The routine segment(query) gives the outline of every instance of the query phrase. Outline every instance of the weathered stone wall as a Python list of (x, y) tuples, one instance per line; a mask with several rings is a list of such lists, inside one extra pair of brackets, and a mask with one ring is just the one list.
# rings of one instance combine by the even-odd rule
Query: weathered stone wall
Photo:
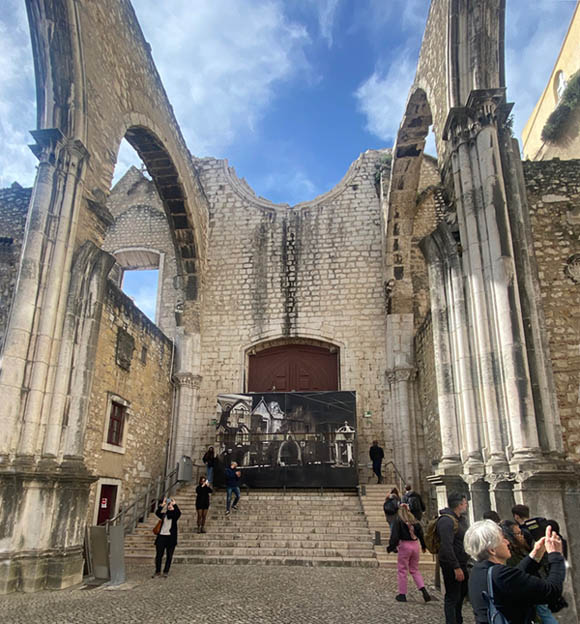
[[(170, 379), (172, 359), (172, 342), (113, 284), (109, 281), (100, 328), (95, 367), (95, 377), (91, 395), (85, 441), (85, 461), (88, 469), (101, 479), (120, 479), (119, 503), (127, 505), (148, 481), (164, 473), (172, 409), (172, 385)], [(111, 394), (121, 398), (128, 404), (128, 417), (125, 427), (123, 452), (116, 452), (105, 445), (109, 416)], [(119, 365), (117, 346), (119, 332), (126, 332), (133, 338), (134, 346), (128, 370)], [(86, 520), (93, 523), (98, 482), (92, 485)]]
[(30, 201), (31, 189), (25, 189), (15, 182), (10, 188), (0, 189), (0, 353), (2, 349), (3, 343), (18, 273), (28, 207)]
[(566, 161), (553, 160), (540, 162), (523, 162), (539, 277), (553, 369), (565, 449), (571, 459), (580, 461), (580, 224), (580, 160)]
[[(175, 310), (178, 292), (176, 286), (177, 268), (173, 241), (168, 221), (158, 194), (152, 181), (148, 180), (133, 166), (114, 187), (107, 201), (107, 206), (115, 222), (107, 229), (103, 249), (114, 255), (120, 250), (152, 250), (159, 253), (159, 279), (157, 297), (157, 312), (155, 322), (166, 335), (171, 336), (175, 335)], [(139, 258), (137, 252), (134, 258), (128, 258), (137, 264), (132, 268), (153, 268), (149, 266), (139, 266)]]
[[(307, 338), (334, 343), (340, 350), (340, 388), (357, 391), (357, 403), (360, 457), (365, 466), (368, 462), (368, 448), (373, 438), (381, 440), (388, 459), (392, 451), (392, 441), (385, 438), (383, 419), (386, 356), (385, 333), (385, 308), (383, 290), (380, 213), (375, 184), (375, 171), (381, 152), (367, 151), (357, 160), (338, 186), (325, 195), (294, 207), (273, 204), (254, 195), (243, 180), (237, 179), (224, 160), (202, 159), (196, 162), (210, 205), (210, 231), (207, 281), (203, 302), (201, 350), (203, 378), (201, 383), (199, 409), (200, 427), (208, 437), (193, 451), (198, 460), (204, 444), (214, 440), (209, 421), (215, 416), (216, 395), (221, 392), (238, 392), (245, 389), (246, 350), (253, 345), (265, 340)], [(367, 410), (372, 417), (361, 417)]]
[[(439, 461), (442, 455), (441, 436), (439, 417), (438, 398), (434, 357), (433, 334), (431, 315), (429, 312), (418, 329), (415, 336), (415, 347), (417, 367), (417, 392), (421, 411), (422, 423), (423, 451), (419, 456), (421, 481), (420, 490), (428, 493), (429, 489), (425, 483), (424, 478), (433, 473), (434, 464)], [(433, 508), (431, 512), (437, 511)]]

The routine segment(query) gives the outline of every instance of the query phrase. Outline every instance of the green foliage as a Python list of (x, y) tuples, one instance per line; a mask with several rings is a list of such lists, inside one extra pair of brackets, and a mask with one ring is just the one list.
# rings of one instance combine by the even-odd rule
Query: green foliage
[(542, 140), (546, 142), (556, 142), (561, 138), (563, 131), (572, 111), (580, 107), (580, 70), (572, 76), (566, 88), (558, 105), (548, 118), (542, 130)]
[(393, 156), (391, 151), (389, 151), (384, 153), (381, 157), (379, 161), (376, 165), (375, 176), (375, 184), (377, 187), (380, 183), (381, 175), (386, 171), (390, 170), (391, 165)]

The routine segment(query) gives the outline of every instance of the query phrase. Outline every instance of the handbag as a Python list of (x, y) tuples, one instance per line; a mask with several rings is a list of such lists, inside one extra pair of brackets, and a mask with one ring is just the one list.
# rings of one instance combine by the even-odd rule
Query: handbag
[(500, 612), (495, 604), (494, 599), (492, 583), (492, 573), (494, 566), (490, 566), (488, 570), (487, 579), (487, 592), (483, 590), (482, 595), (488, 606), (487, 611), (489, 624), (510, 624), (509, 620)]
[(160, 533), (162, 525), (162, 521), (160, 518), (153, 529), (153, 534), (157, 535)]

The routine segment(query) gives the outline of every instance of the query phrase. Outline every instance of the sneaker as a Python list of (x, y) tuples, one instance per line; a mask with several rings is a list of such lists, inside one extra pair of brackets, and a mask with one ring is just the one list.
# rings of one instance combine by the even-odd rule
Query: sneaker
[(395, 601), (396, 600), (400, 602), (407, 602), (406, 595), (404, 594), (399, 594), (395, 597)]
[(230, 513), (230, 511), (228, 510), (226, 510), (225, 514), (227, 517)]
[(236, 505), (232, 505), (232, 509), (236, 511), (238, 511), (238, 506)]
[(428, 602), (432, 600), (432, 598), (424, 586), (421, 590), (420, 590), (423, 596), (425, 602)]
[(161, 573), (159, 572), (155, 572), (152, 576), (151, 578), (157, 578), (161, 576)]
[(166, 572), (163, 573), (163, 578), (167, 579), (166, 578), (168, 577), (168, 573)]

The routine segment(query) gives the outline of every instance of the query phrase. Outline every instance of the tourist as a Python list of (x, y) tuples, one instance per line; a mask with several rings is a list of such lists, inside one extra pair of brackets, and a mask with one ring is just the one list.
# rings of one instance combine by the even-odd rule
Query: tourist
[(383, 507), (387, 522), (391, 528), (394, 521), (396, 517), (399, 506), (401, 501), (398, 489), (395, 487), (391, 489), (391, 490), (388, 496), (386, 497), (385, 502)]
[(240, 491), (241, 471), (237, 469), (238, 465), (234, 460), (227, 469), (226, 467), (226, 515), (230, 515), (230, 506), (232, 494), (234, 494), (235, 498), (231, 507), (234, 511), (238, 511), (238, 504), (240, 497)]
[(417, 521), (421, 521), (422, 515), (425, 512), (426, 508), (421, 497), (419, 493), (415, 492), (410, 484), (407, 484), (405, 488), (405, 493), (402, 498), (402, 502), (407, 504), (411, 512), (417, 520)]
[(489, 510), (483, 513), (483, 519), (488, 519), (494, 521), (498, 526), (501, 522), (501, 518), (498, 513), (494, 510)]
[(213, 446), (210, 446), (206, 452), (203, 457), (203, 461), (206, 466), (206, 478), (210, 485), (213, 483), (214, 474), (214, 470), (216, 462), (216, 458)]
[(437, 532), (440, 540), (439, 561), (445, 587), (444, 608), (446, 624), (462, 624), (463, 620), (462, 611), (462, 606), (468, 590), (468, 575), (467, 566), (468, 558), (463, 545), (463, 541), (467, 526), (465, 515), (468, 505), (466, 496), (460, 492), (451, 492), (448, 497), (448, 508), (442, 509), (437, 524)]
[(212, 491), (209, 480), (205, 477), (201, 475), (196, 491), (197, 529), (198, 533), (205, 533), (205, 524), (210, 503), (210, 495)]
[(504, 537), (508, 540), (511, 556), (505, 564), (510, 567), (515, 567), (529, 554), (530, 550), (519, 525), (514, 520), (506, 520), (501, 522), (499, 526), (502, 530)]
[(154, 577), (159, 577), (161, 573), (161, 568), (164, 551), (166, 556), (163, 572), (163, 577), (167, 577), (170, 569), (175, 548), (177, 544), (178, 530), (177, 522), (181, 515), (181, 511), (173, 498), (168, 497), (160, 503), (155, 513), (162, 522), (160, 530), (155, 540), (156, 552)]
[[(531, 517), (530, 510), (527, 505), (517, 504), (512, 507), (512, 514), (515, 522), (517, 522), (526, 541), (529, 549), (532, 549), (535, 543), (543, 538), (548, 526), (548, 521), (543, 517)], [(536, 609), (536, 613), (541, 618), (542, 624), (557, 624), (557, 620), (553, 615), (547, 603), (545, 604), (537, 604)], [(544, 568), (548, 567), (547, 561), (544, 561)]]
[(369, 455), (372, 462), (373, 471), (377, 477), (377, 484), (382, 483), (381, 467), (384, 456), (384, 451), (379, 445), (377, 440), (374, 440), (369, 450)]
[[(565, 568), (561, 541), (556, 533), (552, 532), (552, 528), (548, 526), (544, 537), (536, 541), (532, 550), (515, 568), (506, 565), (511, 555), (508, 541), (497, 524), (487, 519), (474, 523), (465, 533), (465, 546), (468, 553), (476, 560), (469, 583), (469, 594), (477, 624), (488, 624), (487, 612), (488, 604), (481, 592), (488, 592), (488, 570), (493, 567), (491, 574), (494, 604), (511, 624), (530, 624), (534, 621), (535, 609), (541, 603), (553, 602), (561, 598), (562, 588), (565, 576)], [(539, 568), (544, 552), (548, 552), (549, 572), (547, 579), (542, 579), (534, 574)]]
[(422, 552), (426, 551), (422, 527), (410, 510), (406, 503), (401, 503), (391, 529), (388, 552), (397, 552), (398, 594), (395, 599), (400, 602), (406, 602), (407, 586), (407, 573), (411, 575), (417, 587), (422, 594), (425, 602), (431, 601), (431, 597), (427, 591), (421, 574), (418, 569), (421, 546)]

